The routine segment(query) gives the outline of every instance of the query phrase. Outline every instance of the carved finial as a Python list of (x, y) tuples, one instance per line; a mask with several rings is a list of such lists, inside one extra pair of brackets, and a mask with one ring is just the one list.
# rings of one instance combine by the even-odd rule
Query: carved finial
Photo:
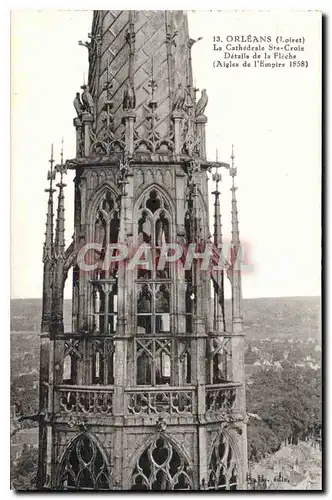
[(65, 217), (64, 194), (64, 187), (66, 186), (63, 182), (63, 175), (67, 173), (67, 167), (63, 161), (63, 137), (62, 140), (60, 157), (61, 159), (60, 164), (55, 166), (55, 172), (60, 174), (60, 182), (56, 185), (59, 189), (58, 200), (58, 204), (56, 221), (55, 238), (55, 259), (64, 259), (65, 243), (64, 232), (65, 234)]
[(159, 119), (156, 113), (157, 103), (155, 99), (154, 92), (157, 87), (157, 83), (154, 79), (154, 60), (152, 56), (151, 61), (151, 78), (148, 85), (151, 89), (151, 98), (148, 104), (149, 108), (150, 106), (151, 111), (147, 117), (150, 123), (149, 129), (149, 134), (148, 139), (153, 143), (160, 139), (159, 133), (157, 131), (157, 123)]
[(221, 175), (219, 172), (219, 168), (220, 166), (218, 160), (218, 147), (216, 150), (216, 164), (214, 165), (215, 167), (215, 173), (212, 174), (212, 179), (215, 183), (216, 181), (216, 188), (215, 192), (218, 192), (219, 195), (218, 188), (219, 183), (221, 180)]
[(55, 166), (55, 173), (60, 173), (60, 182), (57, 186), (62, 185), (62, 187), (64, 187), (63, 180), (63, 175), (66, 174), (67, 174), (67, 164), (68, 163), (64, 164), (63, 157), (63, 151), (64, 141), (62, 136), (61, 147), (60, 159), (61, 158), (60, 164)]
[(50, 170), (48, 170), (47, 179), (48, 180), (50, 181), (50, 191), (52, 188), (52, 182), (55, 178), (55, 173), (53, 169), (54, 161), (54, 147), (52, 142), (51, 149), (51, 156), (49, 161), (50, 165)]
[(235, 158), (234, 149), (234, 145), (232, 144), (231, 161), (230, 175), (231, 175), (233, 179), (233, 184), (234, 182), (234, 178), (237, 174), (237, 168), (235, 166)]
[(64, 143), (64, 139), (62, 136), (61, 143), (61, 151), (60, 156), (61, 160), (61, 164), (63, 167), (63, 149)]
[(148, 84), (151, 89), (151, 101), (150, 101), (152, 105), (156, 104), (154, 100), (154, 92), (158, 85), (156, 81), (154, 79), (154, 59), (152, 55), (151, 62), (151, 78)]

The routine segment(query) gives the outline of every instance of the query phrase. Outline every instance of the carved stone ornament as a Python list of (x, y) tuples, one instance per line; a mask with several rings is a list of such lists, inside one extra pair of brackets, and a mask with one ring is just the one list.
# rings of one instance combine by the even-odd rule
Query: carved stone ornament
[(165, 432), (167, 428), (167, 424), (164, 419), (163, 417), (159, 417), (159, 418), (156, 425), (156, 430), (159, 432)]

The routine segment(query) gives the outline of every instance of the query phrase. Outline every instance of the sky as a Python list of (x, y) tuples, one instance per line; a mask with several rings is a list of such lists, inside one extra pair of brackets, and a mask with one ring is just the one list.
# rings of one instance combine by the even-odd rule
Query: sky
[[(207, 90), (209, 101), (207, 108), (207, 158), (214, 161), (217, 147), (220, 160), (230, 162), (231, 144), (235, 146), (235, 163), (239, 172), (236, 180), (241, 239), (250, 265), (243, 277), (243, 297), (303, 296), (320, 294), (321, 223), (320, 219), (321, 161), (321, 48), (320, 15), (316, 12), (276, 11), (272, 12), (196, 11), (188, 13), (190, 37), (204, 37), (192, 48), (194, 77), (198, 88)], [(11, 75), (11, 296), (15, 298), (42, 297), (42, 250), (45, 227), (47, 196), (45, 192), (50, 146), (54, 143), (56, 162), (60, 159), (61, 138), (64, 137), (64, 158), (73, 158), (75, 154), (75, 139), (73, 99), (88, 72), (87, 49), (78, 45), (78, 40), (85, 41), (91, 28), (92, 11), (36, 11), (17, 11), (12, 14)], [(220, 57), (213, 49), (213, 36), (234, 36), (242, 34), (305, 37), (305, 56), (309, 68), (213, 68), (213, 61)], [(230, 178), (225, 170), (221, 187), (224, 239), (230, 241)], [(69, 246), (73, 232), (73, 175), (71, 171), (67, 176), (66, 201), (66, 241)], [(71, 282), (67, 280), (65, 296), (70, 298)]]

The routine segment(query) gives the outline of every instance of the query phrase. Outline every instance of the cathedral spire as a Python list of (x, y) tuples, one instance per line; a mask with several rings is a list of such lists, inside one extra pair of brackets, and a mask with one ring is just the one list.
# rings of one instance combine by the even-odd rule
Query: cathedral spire
[(42, 312), (42, 324), (41, 328), (42, 332), (48, 332), (50, 325), (52, 305), (53, 268), (54, 260), (54, 212), (53, 195), (55, 191), (53, 187), (53, 182), (55, 178), (53, 148), (53, 143), (51, 146), (50, 168), (47, 174), (47, 179), (49, 182), (49, 187), (44, 191), (49, 194), (48, 199), (48, 204), (46, 220), (46, 225), (45, 238), (43, 250), (43, 261), (44, 265), (43, 274), (43, 289)]
[[(53, 194), (54, 170), (59, 181), (54, 241), (53, 236), (53, 197), (47, 229), (47, 243), (52, 257), (44, 263), (51, 279), (47, 288), (48, 330), (41, 337), (40, 364), (40, 414), (38, 490), (185, 490), (240, 489), (245, 481), (246, 461), (246, 438), (244, 376), (244, 341), (241, 329), (241, 277), (236, 268), (228, 265), (232, 287), (233, 335), (225, 331), (223, 320), (223, 274), (218, 252), (211, 253), (209, 222), (209, 172), (216, 167), (215, 206), (215, 244), (222, 244), (220, 168), (230, 169), (230, 164), (207, 161), (205, 143), (206, 110), (208, 98), (205, 88), (196, 103), (189, 51), (196, 40), (189, 39), (186, 15), (183, 11), (128, 11), (94, 11), (91, 33), (81, 45), (88, 50), (89, 72), (86, 84), (74, 99), (76, 138), (76, 158), (63, 163), (63, 146), (59, 163), (50, 175)], [(65, 166), (75, 171), (74, 240), (64, 252), (64, 182)], [(72, 266), (72, 332), (64, 330), (63, 311), (64, 283)], [(92, 451), (88, 474), (75, 469), (82, 451)], [(216, 323), (212, 329), (211, 278), (215, 287)], [(156, 458), (166, 450), (168, 454), (163, 464)], [(181, 435), (189, 436), (189, 441), (176, 442)]]
[(54, 278), (52, 304), (52, 325), (54, 330), (62, 332), (63, 330), (63, 301), (64, 279), (65, 244), (65, 239), (64, 235), (65, 231), (65, 218), (64, 195), (64, 187), (66, 186), (63, 182), (63, 175), (66, 174), (67, 169), (63, 161), (63, 141), (62, 139), (61, 154), (61, 159), (60, 164), (55, 166), (55, 172), (60, 174), (60, 182), (56, 184), (59, 189), (55, 235), (54, 252)]
[[(179, 88), (186, 89), (191, 79), (191, 62), (189, 58), (189, 36), (186, 15), (183, 11), (109, 11), (94, 11), (90, 41), (81, 44), (88, 48), (89, 66), (88, 86), (95, 105), (95, 112), (93, 128), (92, 153), (110, 152), (115, 144), (117, 148), (128, 149), (128, 143), (125, 139), (127, 129), (133, 126), (126, 121), (127, 112), (134, 114), (134, 123), (132, 133), (136, 151), (172, 153), (174, 149), (172, 134), (172, 115), (174, 99)], [(155, 114), (158, 118), (155, 123), (154, 137), (159, 139), (151, 140), (151, 124), (148, 116), (151, 98), (151, 90), (148, 83), (151, 78), (151, 63), (152, 59), (154, 64), (153, 80), (159, 82), (158, 87), (153, 89), (153, 99), (156, 104)], [(105, 115), (105, 105), (109, 101), (113, 105), (106, 111), (111, 118), (111, 129)], [(109, 82), (112, 86), (111, 95), (105, 89)], [(181, 106), (185, 109), (185, 99)]]
[(55, 178), (55, 172), (53, 167), (54, 163), (53, 150), (53, 143), (51, 146), (51, 157), (49, 161), (50, 165), (50, 169), (48, 170), (47, 179), (49, 182), (49, 188), (45, 189), (45, 192), (49, 193), (48, 202), (48, 206), (46, 224), (46, 228), (44, 245), (43, 258), (44, 264), (47, 260), (51, 261), (53, 257), (53, 253), (54, 247), (53, 243), (54, 221), (54, 212), (53, 193), (56, 191), (53, 187), (53, 182)]
[(55, 235), (55, 242), (54, 247), (56, 260), (60, 259), (64, 259), (65, 243), (64, 235), (65, 231), (65, 221), (64, 192), (64, 188), (67, 185), (63, 183), (63, 175), (66, 174), (67, 169), (63, 161), (63, 141), (62, 139), (61, 156), (61, 160), (60, 165), (55, 165), (55, 173), (60, 173), (60, 182), (56, 185), (59, 189), (57, 213)]

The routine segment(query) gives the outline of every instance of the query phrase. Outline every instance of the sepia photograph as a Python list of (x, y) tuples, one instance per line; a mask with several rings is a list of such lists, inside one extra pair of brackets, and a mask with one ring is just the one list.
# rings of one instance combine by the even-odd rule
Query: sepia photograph
[(11, 152), (10, 185), (11, 246), (10, 251), (10, 488), (16, 491), (70, 492), (125, 491), (322, 491), (322, 339), (321, 316), (322, 67), (322, 12), (316, 10), (42, 10), (11, 10), (10, 29)]

